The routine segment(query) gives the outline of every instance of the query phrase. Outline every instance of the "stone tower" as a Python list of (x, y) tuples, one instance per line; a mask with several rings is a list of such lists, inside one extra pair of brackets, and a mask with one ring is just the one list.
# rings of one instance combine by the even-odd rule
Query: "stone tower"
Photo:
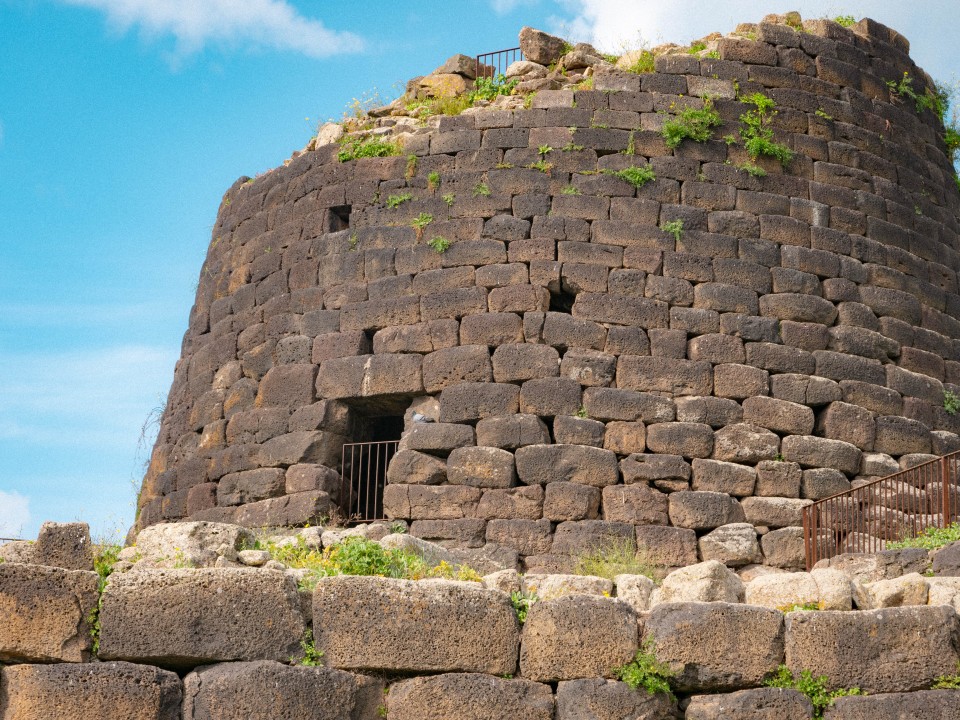
[[(331, 514), (354, 515), (353, 493), (377, 492), (375, 515), (409, 522), (413, 534), (532, 568), (565, 568), (576, 553), (611, 539), (644, 548), (657, 563), (674, 566), (698, 561), (697, 538), (728, 524), (753, 534), (753, 562), (797, 566), (801, 506), (860, 482), (960, 448), (960, 419), (944, 409), (944, 398), (960, 390), (960, 293), (957, 280), (960, 196), (938, 113), (909, 97), (933, 98), (934, 84), (910, 59), (905, 38), (870, 19), (847, 28), (830, 21), (807, 21), (800, 28), (772, 18), (710, 41), (699, 53), (666, 52), (646, 74), (620, 70), (578, 46), (592, 81), (415, 123), (386, 116), (370, 132), (402, 142), (401, 156), (338, 160), (338, 144), (320, 145), (259, 179), (239, 179), (223, 198), (140, 503), (138, 526), (185, 518), (221, 520), (254, 526), (308, 523)], [(755, 92), (774, 101), (768, 127), (793, 156), (787, 163), (747, 151), (742, 119)], [(342, 462), (344, 443), (401, 441), (374, 469), (375, 489), (358, 488)], [(666, 144), (663, 124), (705, 104), (723, 121), (707, 141)]]

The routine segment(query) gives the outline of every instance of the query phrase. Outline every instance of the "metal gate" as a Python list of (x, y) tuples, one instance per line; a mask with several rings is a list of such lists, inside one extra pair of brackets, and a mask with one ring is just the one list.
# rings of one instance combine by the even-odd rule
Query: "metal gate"
[(383, 511), (383, 494), (389, 462), (398, 449), (399, 440), (388, 441), (351, 443), (344, 444), (342, 452), (340, 508), (345, 520), (352, 523), (368, 522), (385, 519)]

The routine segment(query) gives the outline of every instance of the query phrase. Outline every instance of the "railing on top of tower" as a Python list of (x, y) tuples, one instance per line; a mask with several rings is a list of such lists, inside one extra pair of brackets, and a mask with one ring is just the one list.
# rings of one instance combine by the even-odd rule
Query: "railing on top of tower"
[(914, 537), (929, 528), (945, 528), (960, 516), (960, 490), (957, 485), (960, 474), (960, 451), (958, 451), (818, 501), (804, 507), (802, 512), (806, 566), (808, 571), (820, 560), (842, 553), (859, 553), (876, 552), (885, 548), (887, 543)]
[(476, 77), (494, 78), (499, 75), (505, 74), (508, 67), (514, 62), (518, 60), (523, 60), (524, 56), (520, 47), (515, 47), (477, 55), (476, 58)]

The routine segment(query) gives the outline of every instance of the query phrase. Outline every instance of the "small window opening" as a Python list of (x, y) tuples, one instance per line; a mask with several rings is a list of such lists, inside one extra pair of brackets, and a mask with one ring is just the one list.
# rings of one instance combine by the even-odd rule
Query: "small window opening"
[(385, 519), (383, 509), (383, 495), (389, 462), (396, 453), (404, 427), (403, 416), (390, 415), (373, 417), (358, 417), (355, 436), (363, 441), (344, 444), (342, 454), (340, 508), (346, 521), (352, 524)]
[(328, 208), (326, 215), (326, 225), (325, 232), (335, 232), (350, 228), (350, 217), (352, 206), (345, 205)]
[(574, 303), (576, 299), (576, 293), (570, 291), (565, 288), (563, 289), (550, 291), (550, 301), (549, 310), (553, 312), (560, 312), (570, 314)]

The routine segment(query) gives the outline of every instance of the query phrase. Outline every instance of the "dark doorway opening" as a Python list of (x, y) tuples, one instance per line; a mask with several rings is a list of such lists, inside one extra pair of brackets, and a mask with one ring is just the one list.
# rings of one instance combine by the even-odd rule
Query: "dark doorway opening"
[(557, 290), (550, 290), (550, 301), (549, 310), (552, 312), (560, 312), (570, 314), (574, 303), (576, 299), (576, 293), (570, 291), (565, 289)]
[(335, 232), (350, 228), (350, 217), (352, 206), (346, 205), (331, 207), (327, 210), (325, 218), (325, 232)]
[(403, 416), (390, 415), (373, 417), (361, 416), (356, 418), (357, 427), (354, 436), (361, 441), (344, 444), (342, 454), (340, 508), (345, 520), (352, 524), (385, 519), (383, 509), (383, 495), (389, 462), (396, 453), (404, 426)]

